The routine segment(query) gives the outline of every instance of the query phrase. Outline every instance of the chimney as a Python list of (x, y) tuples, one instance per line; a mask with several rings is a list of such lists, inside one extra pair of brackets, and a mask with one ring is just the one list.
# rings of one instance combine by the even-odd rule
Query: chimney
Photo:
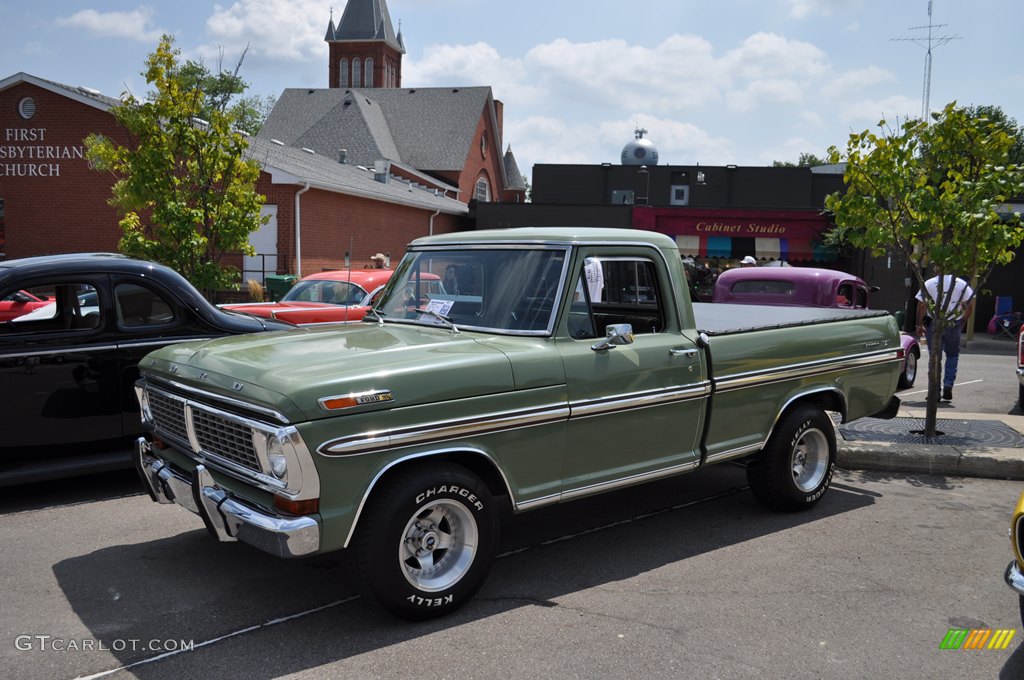
[(347, 149), (342, 148), (338, 150), (338, 162), (341, 164), (347, 164)]
[(391, 162), (387, 160), (376, 160), (374, 164), (374, 179), (379, 182), (384, 183), (388, 183)]

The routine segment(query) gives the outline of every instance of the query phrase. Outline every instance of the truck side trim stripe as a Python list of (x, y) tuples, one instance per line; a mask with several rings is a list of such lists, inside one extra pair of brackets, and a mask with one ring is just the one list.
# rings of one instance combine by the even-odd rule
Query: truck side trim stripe
[(716, 391), (720, 392), (745, 388), (757, 385), (816, 376), (833, 371), (848, 370), (858, 367), (901, 361), (898, 350), (886, 350), (881, 352), (877, 352), (839, 359), (828, 359), (794, 365), (787, 367), (736, 374), (716, 380)]
[[(524, 410), (498, 412), (465, 419), (428, 423), (391, 430), (368, 431), (328, 441), (317, 450), (324, 456), (335, 456), (365, 454), (394, 448), (440, 442), (462, 437), (496, 432), (661, 405), (706, 397), (710, 390), (710, 381), (696, 385), (680, 386), (660, 390), (611, 396), (603, 399), (572, 402), (567, 407), (562, 404), (551, 404)], [(716, 382), (718, 392), (741, 389), (764, 384), (811, 377), (831, 372), (901, 360), (896, 350), (887, 350), (848, 358), (820, 360), (781, 368), (735, 375)], [(715, 461), (726, 456), (725, 452), (714, 456)]]
[(329, 441), (322, 445), (317, 451), (323, 455), (328, 456), (363, 454), (383, 449), (438, 442), (467, 436), (566, 421), (571, 413), (564, 403), (555, 403), (529, 409), (486, 414), (476, 417), (437, 422), (403, 428), (366, 432)]
[[(565, 501), (614, 489), (654, 480), (662, 477), (673, 476), (697, 468), (700, 464), (698, 459), (682, 464), (676, 465), (645, 473), (630, 476), (585, 487), (581, 487), (567, 492), (563, 492), (557, 500)], [(517, 503), (517, 509), (523, 509)]]
[(682, 402), (706, 397), (710, 390), (711, 382), (704, 382), (693, 386), (677, 387), (647, 392), (624, 395), (618, 395), (601, 399), (591, 400), (582, 400), (570, 403), (572, 419), (583, 418), (671, 403)]

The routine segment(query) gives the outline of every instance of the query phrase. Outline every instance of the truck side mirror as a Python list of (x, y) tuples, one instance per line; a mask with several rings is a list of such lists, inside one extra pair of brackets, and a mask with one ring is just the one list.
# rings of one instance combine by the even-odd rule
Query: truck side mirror
[(634, 343), (634, 337), (632, 325), (628, 324), (611, 324), (606, 327), (606, 338), (599, 341), (590, 348), (596, 351), (608, 350), (620, 345), (628, 345)]

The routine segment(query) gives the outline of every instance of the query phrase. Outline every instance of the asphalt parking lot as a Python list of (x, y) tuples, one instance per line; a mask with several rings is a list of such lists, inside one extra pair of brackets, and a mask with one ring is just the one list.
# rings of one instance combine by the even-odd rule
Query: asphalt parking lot
[[(731, 465), (511, 518), (506, 524), (501, 556), (477, 599), (451, 617), (417, 625), (398, 621), (357, 596), (349, 584), (344, 555), (289, 563), (240, 544), (216, 544), (194, 516), (177, 507), (156, 505), (137, 492), (130, 474), (90, 479), (92, 500), (69, 483), (35, 494), (30, 487), (8, 491), (0, 505), (9, 546), (0, 559), (0, 579), (5, 595), (0, 606), (0, 664), (8, 678), (141, 677), (306, 678), (681, 677), (720, 678), (1023, 677), (1024, 663), (1017, 598), (1001, 581), (1010, 556), (1007, 522), (1021, 484), (1007, 481), (842, 471), (821, 504), (806, 514), (776, 514), (760, 508), (746, 488), (742, 469)], [(938, 647), (951, 627), (1017, 630), (1007, 650), (943, 650)]]

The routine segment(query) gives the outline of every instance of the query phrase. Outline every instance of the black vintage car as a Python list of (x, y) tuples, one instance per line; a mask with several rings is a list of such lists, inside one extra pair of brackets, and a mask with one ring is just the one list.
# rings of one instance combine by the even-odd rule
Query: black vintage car
[(138, 374), (137, 364), (145, 354), (166, 344), (199, 338), (294, 328), (291, 324), (223, 311), (212, 305), (180, 275), (166, 267), (113, 254), (90, 253), (38, 257), (0, 262), (0, 300), (11, 294), (26, 295), (49, 302), (0, 324), (0, 486), (128, 467), (132, 442), (143, 432), (133, 386)]

